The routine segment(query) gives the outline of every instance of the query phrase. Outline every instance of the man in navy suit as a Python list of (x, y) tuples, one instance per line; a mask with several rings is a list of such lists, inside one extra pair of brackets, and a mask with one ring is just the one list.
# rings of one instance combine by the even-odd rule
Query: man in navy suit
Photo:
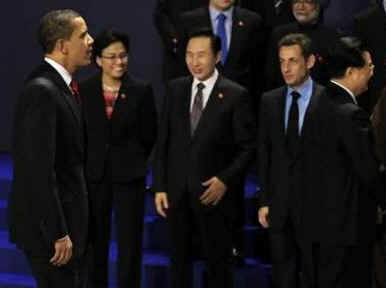
[(221, 41), (209, 31), (199, 31), (190, 35), (186, 51), (186, 60), (191, 76), (175, 79), (168, 84), (165, 106), (162, 116), (154, 164), (154, 190), (156, 191), (155, 202), (158, 213), (167, 218), (170, 229), (172, 268), (172, 287), (191, 287), (191, 266), (192, 258), (190, 244), (193, 227), (197, 227), (208, 264), (209, 288), (231, 287), (231, 265), (227, 262), (231, 243), (231, 214), (233, 203), (237, 196), (239, 184), (244, 178), (248, 165), (255, 155), (255, 123), (248, 93), (246, 89), (220, 75), (215, 67), (221, 56)]

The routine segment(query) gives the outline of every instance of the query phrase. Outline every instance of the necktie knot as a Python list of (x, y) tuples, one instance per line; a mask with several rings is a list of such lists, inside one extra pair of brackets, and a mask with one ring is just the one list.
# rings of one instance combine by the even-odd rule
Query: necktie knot
[(227, 16), (225, 14), (221, 13), (217, 16), (217, 17), (219, 21), (224, 22), (226, 20)]
[(301, 94), (296, 91), (292, 91), (291, 94), (293, 101), (296, 101), (297, 103), (297, 101), (301, 96)]
[(79, 90), (79, 86), (78, 81), (77, 81), (73, 79), (70, 83), (70, 87), (75, 97), (78, 104), (82, 103), (81, 102), (81, 100)]
[(70, 88), (71, 88), (73, 92), (79, 94), (79, 85), (77, 81), (73, 79), (74, 80), (71, 80), (70, 84)]
[(197, 84), (197, 87), (198, 91), (202, 91), (205, 87), (205, 86), (206, 85), (201, 82)]

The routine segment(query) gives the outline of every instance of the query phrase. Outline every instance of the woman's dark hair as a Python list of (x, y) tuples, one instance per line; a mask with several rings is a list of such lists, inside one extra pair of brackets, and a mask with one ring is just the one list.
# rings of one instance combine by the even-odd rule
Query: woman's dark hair
[(106, 29), (99, 33), (94, 40), (93, 49), (93, 60), (95, 63), (97, 55), (99, 57), (100, 57), (103, 49), (104, 49), (113, 43), (117, 42), (121, 42), (125, 48), (127, 53), (130, 53), (130, 39), (128, 35), (126, 33), (118, 31), (114, 29)]

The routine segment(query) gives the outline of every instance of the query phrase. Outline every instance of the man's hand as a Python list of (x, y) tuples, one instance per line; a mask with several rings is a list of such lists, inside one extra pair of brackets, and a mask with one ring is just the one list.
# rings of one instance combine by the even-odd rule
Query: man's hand
[(54, 256), (49, 260), (52, 265), (59, 266), (66, 264), (71, 258), (72, 256), (72, 251), (73, 245), (69, 235), (66, 235), (66, 236), (60, 239), (56, 240), (54, 244), (55, 252)]
[(165, 218), (167, 217), (166, 212), (166, 211), (169, 207), (168, 199), (167, 194), (166, 192), (157, 192), (155, 195), (155, 204), (158, 214)]
[(211, 204), (213, 205), (217, 205), (224, 195), (227, 189), (226, 185), (218, 178), (217, 177), (213, 177), (208, 180), (202, 183), (203, 186), (207, 188), (203, 194), (201, 195), (200, 200), (202, 204), (207, 205)]
[(262, 206), (258, 211), (258, 219), (260, 223), (264, 228), (268, 228), (269, 226), (269, 207), (267, 206)]

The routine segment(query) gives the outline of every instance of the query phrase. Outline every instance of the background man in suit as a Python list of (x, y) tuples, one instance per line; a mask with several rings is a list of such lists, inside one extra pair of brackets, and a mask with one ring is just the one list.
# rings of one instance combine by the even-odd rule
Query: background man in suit
[(258, 102), (260, 89), (262, 82), (262, 74), (258, 67), (262, 60), (262, 52), (264, 36), (261, 17), (257, 14), (251, 11), (234, 6), (234, 0), (209, 0), (209, 4), (204, 7), (199, 8), (186, 12), (181, 15), (181, 23), (184, 35), (189, 35), (192, 31), (203, 28), (212, 29), (213, 33), (219, 37), (222, 41), (221, 58), (217, 66), (220, 73), (229, 79), (247, 88), (256, 105)]
[(364, 97), (359, 98), (359, 105), (371, 113), (373, 108), (386, 84), (386, 5), (385, 1), (378, 1), (380, 2), (374, 5), (355, 16), (355, 35), (364, 41), (370, 52), (375, 66), (374, 71), (374, 75), (369, 83), (369, 90)]
[(361, 11), (366, 9), (371, 5), (372, 0), (342, 0), (338, 1), (328, 0), (316, 0), (320, 3), (322, 10), (322, 21), (324, 25), (337, 31), (341, 35), (351, 35), (354, 31), (354, 16)]
[(315, 118), (320, 112), (320, 103), (323, 97), (323, 87), (314, 82), (310, 76), (310, 71), (315, 62), (315, 57), (311, 52), (311, 41), (305, 34), (287, 34), (278, 44), (279, 49), (280, 67), (286, 85), (268, 92), (263, 95), (261, 106), (259, 126), (259, 143), (258, 150), (259, 178), (261, 182), (260, 207), (258, 214), (260, 223), (265, 229), (269, 226), (274, 287), (278, 288), (289, 287), (299, 287), (297, 276), (298, 272), (296, 262), (301, 258), (302, 268), (304, 276), (304, 284), (310, 285), (309, 272), (313, 270), (308, 265), (311, 251), (307, 251), (303, 236), (303, 220), (302, 214), (303, 204), (307, 206), (303, 190), (302, 179), (306, 179), (307, 175), (303, 175), (305, 168), (304, 164), (309, 156), (309, 141), (313, 136), (313, 129)]
[(329, 176), (323, 181), (323, 195), (325, 199), (324, 220), (320, 219), (320, 223), (331, 223), (328, 227), (329, 241), (335, 246), (330, 255), (337, 270), (343, 277), (343, 287), (371, 287), (374, 246), (375, 239), (377, 203), (384, 206), (386, 202), (386, 195), (384, 186), (380, 176), (370, 129), (369, 114), (364, 110), (357, 106), (357, 97), (367, 90), (368, 81), (372, 77), (374, 66), (369, 52), (358, 39), (351, 37), (344, 37), (330, 49), (328, 60), (331, 77), (331, 82), (326, 89), (326, 94), (336, 105), (336, 115), (335, 125), (337, 132), (330, 133), (329, 138), (331, 142), (337, 139), (340, 149), (329, 149), (332, 156), (322, 155), (330, 160), (320, 174), (325, 176), (327, 171)]
[(269, 41), (266, 60), (265, 63), (265, 89), (268, 90), (280, 87), (284, 84), (279, 67), (278, 49), (277, 45), (280, 39), (286, 35), (292, 33), (302, 33), (308, 36), (312, 41), (312, 45), (313, 53), (316, 58), (316, 62), (311, 72), (312, 78), (323, 85), (328, 82), (328, 74), (325, 67), (324, 62), (330, 44), (338, 40), (338, 33), (333, 29), (325, 27), (320, 20), (320, 6), (316, 0), (291, 0), (292, 12), (296, 20), (296, 22), (276, 27), (273, 31)]
[(197, 224), (208, 263), (208, 273), (209, 287), (228, 287), (232, 285), (230, 267), (227, 260), (231, 239), (229, 223), (229, 211), (232, 211), (233, 200), (239, 184), (245, 176), (246, 168), (254, 156), (255, 136), (255, 122), (252, 114), (249, 95), (244, 88), (220, 75), (215, 68), (216, 63), (220, 61), (221, 40), (209, 31), (199, 31), (189, 37), (186, 54), (186, 62), (192, 76), (179, 78), (169, 83), (156, 151), (154, 175), (155, 202), (158, 213), (168, 219), (170, 229), (173, 287), (191, 287), (191, 265), (190, 244), (193, 225)]
[(206, 6), (209, 0), (157, 0), (153, 16), (155, 26), (162, 40), (164, 48), (163, 73), (164, 80), (167, 81), (180, 76), (184, 74), (184, 63), (183, 56), (185, 52), (185, 48), (182, 44), (180, 14), (202, 6)]
[(293, 0), (261, 0), (257, 1), (253, 0), (239, 0), (240, 7), (253, 11), (260, 15), (261, 15), (266, 31), (266, 33), (270, 33), (272, 29), (278, 26), (287, 24), (294, 21), (294, 17), (292, 13), (291, 2)]
[(14, 179), (9, 208), (10, 218), (10, 237), (25, 253), (39, 287), (82, 287), (82, 266), (87, 241), (88, 221), (88, 205), (86, 183), (84, 173), (84, 126), (81, 100), (72, 80), (72, 75), (77, 69), (90, 63), (93, 39), (88, 33), (85, 21), (78, 13), (72, 10), (56, 10), (48, 13), (41, 19), (38, 34), (45, 56), (44, 61), (28, 78), (17, 102), (14, 124), (13, 147)]

